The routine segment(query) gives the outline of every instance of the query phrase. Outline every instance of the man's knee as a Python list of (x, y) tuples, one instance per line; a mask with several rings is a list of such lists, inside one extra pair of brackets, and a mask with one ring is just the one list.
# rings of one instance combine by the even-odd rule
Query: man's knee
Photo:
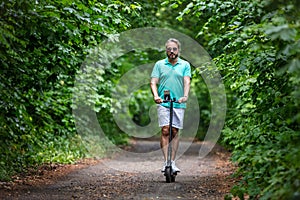
[(176, 128), (172, 127), (172, 133), (177, 134), (178, 132), (178, 128)]
[(176, 128), (172, 127), (172, 133), (173, 137), (177, 136), (178, 130), (178, 128)]
[(162, 129), (162, 136), (169, 136), (169, 126), (163, 126)]
[[(169, 126), (165, 126), (163, 127), (162, 128), (162, 136), (169, 136)], [(172, 127), (172, 133), (173, 137), (177, 136), (178, 130), (178, 128), (176, 128)]]

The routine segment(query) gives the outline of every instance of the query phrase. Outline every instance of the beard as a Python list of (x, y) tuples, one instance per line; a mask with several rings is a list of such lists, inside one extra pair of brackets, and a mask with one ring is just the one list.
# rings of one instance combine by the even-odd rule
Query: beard
[(170, 53), (168, 54), (167, 52), (167, 57), (170, 59), (175, 60), (178, 56), (178, 54)]

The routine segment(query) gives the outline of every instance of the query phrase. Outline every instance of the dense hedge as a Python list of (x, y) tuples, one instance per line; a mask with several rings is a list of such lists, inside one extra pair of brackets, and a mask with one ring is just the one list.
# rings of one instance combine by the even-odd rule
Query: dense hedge
[[(299, 197), (300, 179), (300, 135), (299, 128), (300, 116), (299, 112), (300, 82), (300, 44), (299, 40), (300, 12), (297, 0), (286, 1), (278, 0), (255, 0), (247, 2), (240, 0), (199, 0), (189, 1), (185, 0), (151, 1), (142, 1), (138, 3), (114, 1), (81, 1), (77, 0), (47, 1), (4, 0), (0, 5), (0, 61), (1, 65), (0, 84), (0, 180), (6, 180), (14, 173), (42, 163), (61, 162), (72, 162), (86, 155), (86, 146), (76, 131), (72, 114), (72, 91), (76, 73), (92, 48), (98, 45), (111, 34), (117, 33), (136, 27), (155, 26), (170, 27), (193, 37), (209, 52), (222, 75), (227, 90), (228, 106), (226, 125), (222, 133), (222, 143), (232, 150), (232, 160), (238, 164), (239, 168), (236, 175), (241, 177), (241, 182), (232, 188), (232, 195), (242, 199), (246, 193), (252, 199), (285, 199)], [(121, 58), (99, 75), (99, 80), (108, 80), (95, 87), (98, 93), (93, 99), (98, 117), (104, 131), (113, 142), (118, 143), (126, 141), (126, 134), (120, 133), (111, 116), (112, 100), (110, 96), (110, 90), (122, 74), (136, 65), (151, 62), (159, 57), (161, 52), (134, 52)], [(149, 91), (139, 90), (130, 104), (134, 121), (141, 125), (146, 125), (149, 119), (143, 115), (151, 103)], [(210, 117), (209, 94), (201, 80), (193, 80), (193, 86), (200, 85), (196, 90), (201, 106), (201, 132), (198, 136), (202, 137)]]
[[(80, 137), (76, 132), (72, 115), (72, 89), (76, 73), (91, 48), (97, 45), (110, 34), (123, 31), (130, 27), (132, 22), (138, 15), (140, 8), (139, 4), (135, 4), (105, 1), (88, 1), (84, 2), (77, 0), (49, 1), (4, 0), (0, 5), (0, 46), (1, 51), (0, 56), (1, 69), (0, 82), (0, 135), (1, 139), (0, 150), (0, 180), (8, 179), (11, 174), (25, 170), (30, 167), (43, 163), (60, 162), (73, 162), (84, 155), (86, 151), (82, 144)], [(109, 112), (103, 109), (97, 112)], [(102, 93), (108, 90), (109, 84)]]
[(168, 2), (181, 8), (178, 19), (183, 21), (187, 18), (196, 20), (197, 27), (193, 30), (198, 33), (197, 37), (204, 47), (209, 50), (223, 77), (227, 89), (228, 105), (228, 113), (225, 127), (223, 131), (222, 142), (232, 148), (232, 160), (238, 164), (239, 168), (236, 175), (242, 177), (241, 182), (232, 188), (232, 194), (243, 199), (245, 194), (249, 195), (251, 199), (280, 199), (299, 198), (300, 188), (300, 153), (299, 149), (300, 141), (300, 133), (299, 129), (300, 115), (299, 111), (300, 83), (300, 15), (298, 1), (283, 1), (279, 0), (261, 1), (255, 0), (247, 2), (243, 1), (198, 0), (191, 2), (174, 1)]

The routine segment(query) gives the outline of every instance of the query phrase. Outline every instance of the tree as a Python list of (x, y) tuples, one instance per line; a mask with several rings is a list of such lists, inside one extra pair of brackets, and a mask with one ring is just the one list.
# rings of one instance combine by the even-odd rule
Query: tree
[(299, 40), (299, 9), (296, 1), (285, 2), (281, 1), (227, 1), (211, 0), (207, 1), (197, 0), (192, 2), (182, 1), (167, 1), (171, 4), (186, 4), (185, 8), (181, 10), (177, 19), (182, 20), (194, 18), (198, 19), (197, 28), (197, 37), (202, 38), (204, 47), (209, 49), (213, 58), (222, 74), (228, 91), (229, 106), (229, 112), (223, 134), (223, 143), (229, 145), (233, 152), (232, 159), (240, 165), (237, 174), (243, 177), (241, 183), (232, 189), (232, 194), (243, 199), (244, 192), (249, 194), (251, 198), (270, 199), (280, 199), (289, 196), (296, 196), (299, 191), (300, 170), (299, 161), (300, 156), (298, 148), (300, 142), (299, 123), (299, 77), (300, 73)]
[[(86, 154), (80, 137), (76, 132), (72, 112), (72, 90), (75, 75), (90, 50), (111, 34), (123, 31), (131, 26), (130, 21), (138, 16), (141, 8), (138, 3), (101, 1), (71, 1), (67, 0), (61, 1), (11, 1), (7, 0), (2, 2), (0, 6), (1, 13), (0, 27), (1, 35), (0, 39), (1, 53), (1, 72), (0, 79), (1, 95), (0, 134), (1, 138), (0, 153), (0, 179), (7, 179), (12, 173), (22, 171), (37, 164), (56, 162), (72, 162)], [(107, 69), (106, 73), (110, 74), (113, 69)], [(102, 88), (104, 94), (108, 86)]]

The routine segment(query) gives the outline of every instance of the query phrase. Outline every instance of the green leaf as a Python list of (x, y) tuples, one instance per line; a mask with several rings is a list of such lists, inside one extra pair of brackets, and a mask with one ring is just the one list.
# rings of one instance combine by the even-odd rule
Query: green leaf
[(268, 27), (265, 31), (266, 34), (270, 36), (272, 40), (279, 39), (283, 40), (284, 41), (293, 41), (296, 36), (297, 32), (295, 29), (291, 28), (289, 28), (288, 24), (283, 24), (285, 25), (277, 26), (272, 26)]
[(289, 72), (292, 73), (296, 73), (300, 74), (300, 60), (296, 58), (295, 58), (289, 62), (286, 66), (287, 67)]

